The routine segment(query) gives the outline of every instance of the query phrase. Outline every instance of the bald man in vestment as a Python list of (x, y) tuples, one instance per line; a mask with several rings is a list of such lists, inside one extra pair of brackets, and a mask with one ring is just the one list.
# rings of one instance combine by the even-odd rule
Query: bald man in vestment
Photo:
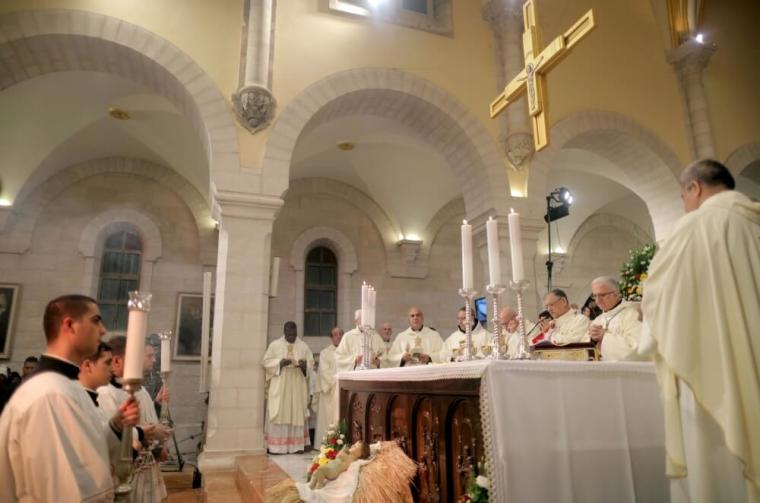
[(392, 346), (388, 359), (392, 365), (397, 366), (416, 365), (440, 362), (440, 352), (443, 346), (443, 340), (438, 332), (424, 325), (424, 315), (420, 308), (412, 307), (408, 312), (409, 328), (397, 335)]
[(666, 419), (667, 474), (673, 478), (670, 498), (674, 501), (710, 501), (731, 502), (760, 501), (760, 204), (735, 191), (734, 179), (724, 165), (712, 160), (703, 160), (690, 165), (681, 175), (681, 194), (686, 212), (653, 258), (643, 290), (643, 312), (645, 328), (639, 352), (654, 354)]

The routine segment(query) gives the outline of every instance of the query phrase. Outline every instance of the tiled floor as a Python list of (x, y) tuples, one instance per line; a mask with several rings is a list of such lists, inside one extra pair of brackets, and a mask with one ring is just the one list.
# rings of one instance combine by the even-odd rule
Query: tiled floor
[(271, 460), (278, 464), (295, 482), (304, 482), (307, 470), (318, 451), (311, 451), (303, 454), (271, 455), (269, 456)]

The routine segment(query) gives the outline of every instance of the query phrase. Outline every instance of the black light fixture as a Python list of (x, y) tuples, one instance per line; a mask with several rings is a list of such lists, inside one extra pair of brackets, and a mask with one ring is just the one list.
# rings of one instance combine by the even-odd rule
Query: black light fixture
[(560, 219), (569, 215), (569, 211), (574, 199), (572, 194), (566, 187), (560, 187), (553, 190), (550, 194), (546, 196), (547, 206), (547, 211), (544, 218), (548, 225), (548, 259), (546, 263), (547, 271), (547, 291), (551, 291), (552, 287), (552, 271), (553, 267), (551, 239), (551, 222)]

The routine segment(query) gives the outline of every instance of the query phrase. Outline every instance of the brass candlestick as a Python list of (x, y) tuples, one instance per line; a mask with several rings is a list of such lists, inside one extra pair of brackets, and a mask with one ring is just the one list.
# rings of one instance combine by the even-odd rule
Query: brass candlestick
[[(132, 427), (123, 427), (121, 434), (120, 454), (119, 459), (115, 467), (115, 474), (118, 480), (115, 490), (115, 501), (130, 503), (133, 489), (132, 485), (134, 466), (132, 452)], [(129, 399), (135, 399), (135, 392), (139, 390), (142, 385), (142, 379), (135, 379), (123, 382), (123, 389), (127, 392)]]
[(515, 292), (517, 299), (518, 332), (519, 338), (519, 344), (517, 354), (512, 357), (512, 359), (521, 359), (519, 360), (531, 359), (532, 354), (530, 344), (526, 333), (524, 319), (522, 299), (522, 292), (531, 284), (526, 280), (522, 280), (518, 282), (510, 281), (510, 288)]
[(492, 309), (492, 334), (491, 351), (487, 358), (494, 360), (498, 360), (505, 359), (506, 355), (503, 354), (501, 350), (501, 330), (498, 316), (499, 312), (499, 295), (504, 292), (506, 286), (499, 284), (495, 285), (487, 285), (486, 289), (491, 297)]

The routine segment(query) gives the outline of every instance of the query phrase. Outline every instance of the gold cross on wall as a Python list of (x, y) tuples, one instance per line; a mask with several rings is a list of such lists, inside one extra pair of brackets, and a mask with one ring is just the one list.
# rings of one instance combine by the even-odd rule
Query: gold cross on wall
[(562, 35), (557, 37), (537, 55), (535, 53), (540, 45), (533, 0), (528, 0), (523, 6), (523, 18), (524, 22), (523, 45), (525, 66), (518, 75), (509, 82), (502, 93), (490, 104), (490, 118), (495, 118), (509, 105), (515, 101), (523, 92), (527, 92), (528, 107), (533, 131), (535, 150), (539, 151), (548, 145), (548, 139), (544, 90), (544, 82), (545, 74), (568, 53), (570, 49), (594, 28), (593, 10), (590, 10)]

